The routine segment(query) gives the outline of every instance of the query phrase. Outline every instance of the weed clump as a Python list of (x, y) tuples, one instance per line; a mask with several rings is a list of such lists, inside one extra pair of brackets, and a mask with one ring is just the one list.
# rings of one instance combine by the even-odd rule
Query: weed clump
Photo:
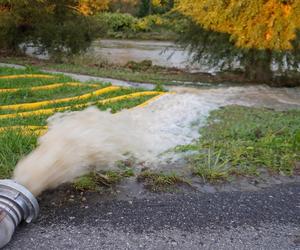
[(79, 178), (75, 181), (72, 184), (75, 189), (81, 191), (96, 191), (100, 189), (102, 188), (100, 187), (110, 187), (115, 185), (122, 181), (124, 178), (128, 178), (129, 177), (134, 176), (134, 174), (133, 170), (131, 170), (127, 169), (126, 171), (107, 171), (102, 173), (98, 172), (94, 172)]
[(143, 182), (146, 188), (152, 191), (157, 192), (171, 191), (174, 190), (177, 185), (189, 185), (188, 181), (179, 176), (174, 173), (153, 172), (148, 170), (144, 171), (143, 171), (138, 175), (137, 180), (139, 182)]

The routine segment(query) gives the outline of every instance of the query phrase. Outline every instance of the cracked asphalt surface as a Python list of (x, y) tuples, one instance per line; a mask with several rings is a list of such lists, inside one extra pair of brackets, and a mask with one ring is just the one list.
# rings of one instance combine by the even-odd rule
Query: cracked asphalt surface
[(41, 211), (38, 221), (32, 224), (20, 226), (11, 242), (5, 249), (157, 249), (296, 249), (300, 249), (300, 183), (275, 185), (258, 191), (243, 191), (210, 193), (192, 192), (169, 194), (153, 194), (148, 197), (128, 197), (124, 199), (102, 197), (98, 194), (90, 194), (83, 198), (82, 195), (72, 195), (63, 201), (59, 202), (65, 193), (60, 194), (54, 191), (40, 199)]

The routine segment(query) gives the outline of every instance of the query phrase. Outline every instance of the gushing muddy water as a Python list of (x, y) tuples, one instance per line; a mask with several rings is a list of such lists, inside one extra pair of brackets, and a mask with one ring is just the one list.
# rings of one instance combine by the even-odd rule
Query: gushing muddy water
[(39, 139), (39, 147), (17, 164), (14, 174), (14, 179), (29, 189), (36, 196), (46, 189), (54, 188), (63, 183), (68, 182), (94, 169), (114, 169), (116, 161), (123, 160), (133, 155), (137, 160), (153, 168), (171, 159), (176, 159), (176, 155), (162, 155), (162, 153), (178, 145), (189, 143), (199, 137), (199, 127), (204, 125), (209, 112), (222, 106), (235, 104), (283, 109), (300, 108), (300, 88), (288, 89), (276, 89), (263, 86), (252, 86), (248, 87), (208, 88), (204, 89), (180, 88), (172, 88), (177, 94), (167, 94), (146, 107), (122, 111), (116, 114), (100, 111), (93, 107), (82, 111), (57, 114), (49, 119), (49, 131)]

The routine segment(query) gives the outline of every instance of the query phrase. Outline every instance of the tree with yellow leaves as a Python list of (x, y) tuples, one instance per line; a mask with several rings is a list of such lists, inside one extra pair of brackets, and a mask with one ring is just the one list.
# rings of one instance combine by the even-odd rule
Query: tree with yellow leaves
[(79, 0), (77, 4), (76, 8), (79, 12), (80, 13), (86, 16), (94, 14), (96, 12), (107, 9), (110, 1), (108, 0), (100, 0), (102, 1), (96, 0)]
[(190, 17), (205, 28), (220, 32), (229, 33), (238, 47), (279, 50), (287, 50), (292, 48), (291, 42), (296, 38), (296, 30), (300, 28), (300, 1), (292, 0), (226, 0), (201, 0), (197, 1), (189, 0), (181, 0), (178, 9), (182, 12)]
[[(194, 32), (198, 28), (198, 46), (194, 36), (194, 49), (199, 51), (206, 45), (207, 51), (215, 45), (211, 44), (203, 45), (204, 40), (215, 40), (223, 54), (227, 47), (228, 56), (230, 56), (228, 51), (232, 52), (235, 58), (240, 57), (245, 64), (246, 69), (253, 78), (270, 81), (274, 78), (271, 67), (275, 60), (281, 64), (286, 64), (290, 67), (297, 66), (297, 62), (299, 58), (298, 31), (300, 28), (300, 1), (296, 0), (196, 0), (178, 0), (177, 10), (192, 19)], [(209, 52), (214, 54), (219, 49), (215, 48)], [(199, 25), (196, 28), (195, 24)]]

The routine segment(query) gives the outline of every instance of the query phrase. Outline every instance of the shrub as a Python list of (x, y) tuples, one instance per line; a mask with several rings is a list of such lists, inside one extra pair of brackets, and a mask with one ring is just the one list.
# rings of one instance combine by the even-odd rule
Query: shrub
[(98, 23), (98, 26), (103, 27), (106, 32), (131, 32), (131, 31), (135, 32), (135, 27), (138, 20), (138, 19), (129, 14), (115, 13), (101, 13), (97, 15), (96, 19)]
[[(129, 14), (115, 13), (100, 13), (95, 17), (95, 21), (99, 29), (98, 34), (102, 33), (102, 37), (127, 38), (136, 38), (136, 37), (144, 39), (154, 39), (158, 37), (153, 34), (162, 34), (157, 38), (160, 39), (162, 37), (170, 39), (176, 38), (176, 33), (180, 33), (183, 29), (184, 31), (187, 22), (187, 18), (178, 18), (178, 14), (173, 13), (169, 13), (164, 15), (151, 15), (141, 18), (137, 18)], [(153, 33), (149, 36), (144, 33)]]
[(149, 16), (139, 19), (137, 23), (136, 24), (136, 29), (137, 31), (148, 32), (152, 30), (156, 26), (161, 26), (166, 23), (166, 20), (161, 17), (162, 16), (154, 15), (149, 15)]

